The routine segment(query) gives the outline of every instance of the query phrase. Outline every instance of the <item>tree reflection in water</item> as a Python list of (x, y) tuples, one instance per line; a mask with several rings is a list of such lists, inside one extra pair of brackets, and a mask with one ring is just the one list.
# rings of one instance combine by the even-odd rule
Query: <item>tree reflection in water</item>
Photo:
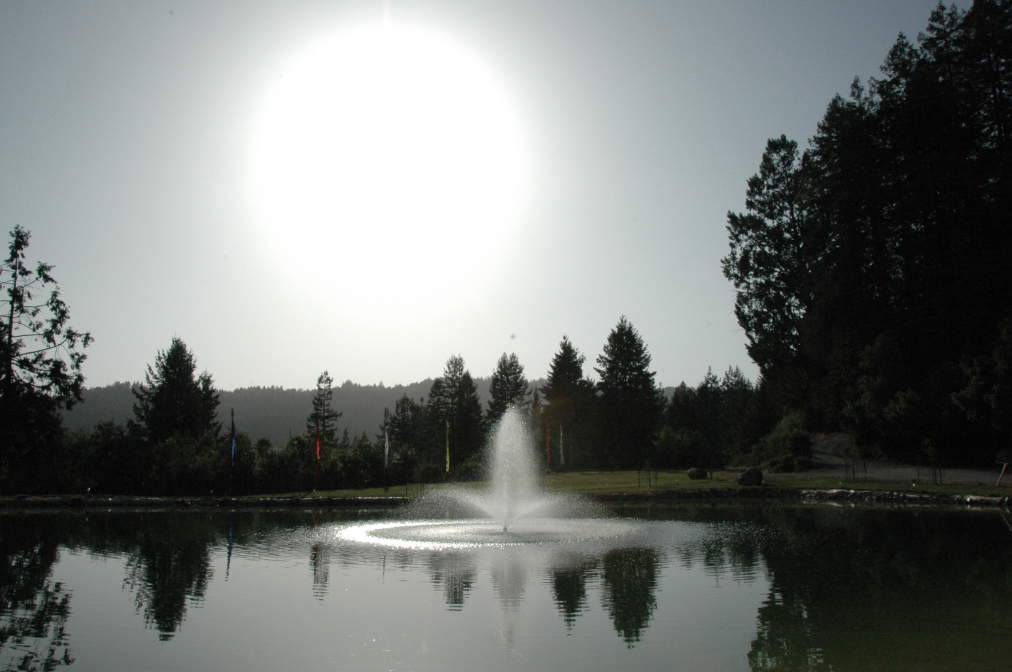
[(851, 508), (761, 506), (719, 511), (719, 516), (738, 520), (712, 525), (711, 533), (680, 550), (683, 561), (748, 577), (764, 571), (771, 588), (757, 615), (757, 631), (747, 658), (753, 671), (903, 669), (937, 669), (940, 660), (961, 661), (961, 669), (1006, 669), (1010, 650), (1007, 643), (1012, 624), (1012, 540), (998, 535), (1001, 523), (997, 514), (927, 509), (915, 512), (880, 508)]
[(59, 583), (51, 581), (52, 567), (59, 557), (58, 544), (64, 532), (46, 524), (40, 517), (5, 517), (0, 523), (0, 653), (0, 662), (5, 670), (47, 671), (73, 663), (69, 647), (69, 637), (65, 629), (72, 594)]
[(429, 565), (431, 572), (431, 581), (437, 589), (442, 588), (447, 606), (452, 611), (461, 611), (466, 598), (472, 589), (477, 571), (474, 562), (470, 555), (460, 552), (433, 553), (429, 560)]
[(608, 611), (616, 631), (630, 648), (640, 639), (642, 633), (647, 627), (656, 603), (655, 593), (658, 574), (658, 553), (653, 548), (615, 548), (606, 552), (602, 560), (603, 569), (602, 576), (604, 589), (603, 604)]
[(220, 539), (221, 531), (207, 516), (163, 516), (158, 523), (139, 526), (140, 538), (128, 557), (124, 586), (134, 593), (135, 608), (143, 613), (145, 625), (159, 630), (159, 640), (170, 640), (184, 620), (188, 604), (200, 604), (212, 575), (210, 564), (210, 547)]
[(587, 586), (588, 580), (596, 576), (596, 571), (599, 564), (597, 558), (582, 556), (578, 556), (571, 558), (561, 558), (559, 564), (552, 568), (552, 590), (553, 598), (563, 618), (567, 630), (572, 630), (578, 616), (587, 611)]

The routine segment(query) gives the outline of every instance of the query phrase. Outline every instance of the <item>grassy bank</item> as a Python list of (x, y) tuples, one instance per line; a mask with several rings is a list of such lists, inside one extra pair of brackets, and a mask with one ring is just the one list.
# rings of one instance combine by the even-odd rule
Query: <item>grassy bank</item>
[[(735, 480), (737, 474), (715, 471), (712, 479), (690, 480), (684, 471), (650, 473), (650, 486), (646, 472), (624, 471), (604, 472), (572, 472), (547, 475), (545, 481), (546, 488), (581, 494), (600, 494), (654, 492), (678, 490), (741, 489)], [(772, 475), (766, 477), (765, 489), (803, 489), (826, 490), (843, 489), (921, 494), (996, 496), (1012, 496), (1012, 485), (1001, 486), (959, 483), (935, 485), (921, 482), (874, 480), (845, 480), (794, 475), (790, 477)], [(417, 496), (423, 492), (447, 486), (440, 484), (420, 485), (413, 484), (381, 488), (291, 493), (269, 497), (315, 496), (334, 497)], [(459, 484), (474, 486), (478, 484)]]

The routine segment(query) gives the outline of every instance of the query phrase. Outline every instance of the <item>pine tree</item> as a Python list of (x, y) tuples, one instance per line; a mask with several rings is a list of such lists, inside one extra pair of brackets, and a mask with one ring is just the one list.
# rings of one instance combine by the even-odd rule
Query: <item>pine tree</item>
[(583, 366), (585, 359), (564, 334), (557, 352), (550, 363), (548, 379), (543, 392), (548, 405), (543, 407), (537, 420), (537, 430), (542, 440), (551, 436), (552, 468), (572, 468), (582, 466), (591, 461), (599, 441), (594, 411), (596, 393), (594, 383), (583, 376)]
[(452, 472), (466, 476), (465, 471), (477, 469), (479, 456), (484, 442), (483, 416), (476, 386), (461, 356), (451, 356), (447, 361), (443, 376), (434, 381), (429, 397), (429, 419), (433, 435), (439, 438), (443, 451), (440, 456), (445, 456), (446, 427), (449, 426), (450, 462)]
[(597, 359), (600, 368), (594, 368), (601, 378), (598, 387), (601, 395), (600, 404), (605, 440), (603, 457), (606, 464), (625, 468), (641, 466), (651, 451), (651, 437), (657, 427), (664, 404), (663, 393), (654, 384), (654, 373), (649, 370), (651, 358), (641, 337), (623, 315), (608, 337), (602, 354)]
[(516, 354), (507, 355), (503, 353), (492, 375), (490, 383), (490, 397), (487, 416), (489, 424), (495, 425), (510, 406), (523, 407), (528, 385), (523, 367), (519, 362)]
[(174, 436), (190, 439), (198, 439), (210, 434), (216, 436), (220, 431), (220, 424), (216, 419), (216, 411), (219, 401), (211, 376), (206, 371), (195, 377), (196, 360), (183, 341), (174, 337), (168, 350), (158, 352), (154, 368), (148, 366), (144, 384), (137, 386), (133, 391), (137, 401), (134, 406), (135, 416), (151, 443), (159, 443)]
[(321, 448), (331, 448), (336, 446), (337, 419), (341, 417), (342, 413), (334, 411), (331, 407), (333, 395), (332, 388), (333, 379), (329, 376), (329, 372), (325, 370), (317, 379), (317, 389), (312, 402), (312, 412), (307, 418), (307, 433), (314, 441), (317, 429), (319, 430)]
[(585, 359), (572, 344), (565, 334), (560, 343), (560, 349), (554, 356), (550, 366), (547, 383), (543, 391), (546, 398), (550, 400), (561, 397), (574, 398), (586, 387), (582, 369)]

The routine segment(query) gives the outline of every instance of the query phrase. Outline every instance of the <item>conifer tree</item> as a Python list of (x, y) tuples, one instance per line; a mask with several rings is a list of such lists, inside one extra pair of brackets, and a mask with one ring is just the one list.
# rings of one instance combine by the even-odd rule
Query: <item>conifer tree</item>
[(560, 349), (554, 356), (550, 366), (547, 383), (543, 391), (546, 398), (551, 399), (560, 397), (573, 398), (578, 396), (580, 392), (587, 387), (583, 375), (582, 366), (585, 361), (585, 357), (577, 351), (565, 334), (560, 343)]
[(136, 386), (133, 391), (137, 401), (134, 406), (134, 415), (151, 443), (159, 443), (174, 436), (190, 439), (199, 439), (209, 434), (218, 435), (221, 425), (216, 419), (216, 410), (219, 403), (219, 397), (209, 373), (205, 372), (195, 377), (196, 361), (192, 353), (181, 339), (174, 337), (168, 350), (158, 352), (154, 367), (148, 366), (144, 384)]
[(307, 418), (307, 433), (315, 442), (315, 434), (318, 428), (320, 439), (321, 447), (335, 447), (336, 443), (337, 420), (343, 413), (334, 411), (331, 407), (333, 396), (332, 387), (333, 379), (329, 376), (329, 372), (325, 370), (318, 378), (316, 391), (312, 403), (312, 412)]
[(503, 353), (492, 375), (490, 383), (490, 397), (487, 418), (489, 423), (495, 425), (510, 406), (522, 406), (525, 399), (528, 385), (523, 368), (515, 354), (507, 355)]
[(626, 468), (641, 466), (650, 453), (652, 435), (657, 427), (664, 405), (663, 393), (655, 385), (653, 372), (649, 371), (651, 358), (637, 330), (623, 316), (609, 335), (602, 354), (597, 359), (600, 368), (594, 368), (601, 378), (598, 387), (601, 395), (600, 402), (604, 433), (603, 458), (608, 465)]
[(483, 416), (476, 386), (461, 356), (451, 356), (447, 361), (443, 376), (434, 381), (429, 397), (429, 419), (433, 435), (439, 438), (441, 446), (445, 447), (446, 433), (449, 426), (450, 463), (452, 472), (459, 473), (461, 469), (473, 467), (484, 442)]
[(0, 261), (0, 489), (6, 489), (6, 483), (13, 482), (21, 492), (40, 487), (50, 487), (48, 470), (53, 468), (52, 454), (63, 441), (59, 407), (70, 408), (81, 400), (84, 377), (80, 367), (86, 356), (82, 352), (92, 341), (90, 334), (78, 332), (69, 326), (69, 309), (60, 297), (59, 288), (51, 274), (52, 266), (39, 262), (34, 269), (27, 265), (25, 257), (31, 234), (18, 225), (11, 231), (8, 257)]

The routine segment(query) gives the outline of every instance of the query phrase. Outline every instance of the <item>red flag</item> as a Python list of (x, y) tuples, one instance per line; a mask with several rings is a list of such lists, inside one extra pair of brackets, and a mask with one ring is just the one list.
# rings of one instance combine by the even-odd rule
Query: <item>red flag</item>
[(317, 423), (316, 430), (315, 459), (315, 472), (318, 476), (319, 470), (320, 448), (320, 441), (319, 428)]

